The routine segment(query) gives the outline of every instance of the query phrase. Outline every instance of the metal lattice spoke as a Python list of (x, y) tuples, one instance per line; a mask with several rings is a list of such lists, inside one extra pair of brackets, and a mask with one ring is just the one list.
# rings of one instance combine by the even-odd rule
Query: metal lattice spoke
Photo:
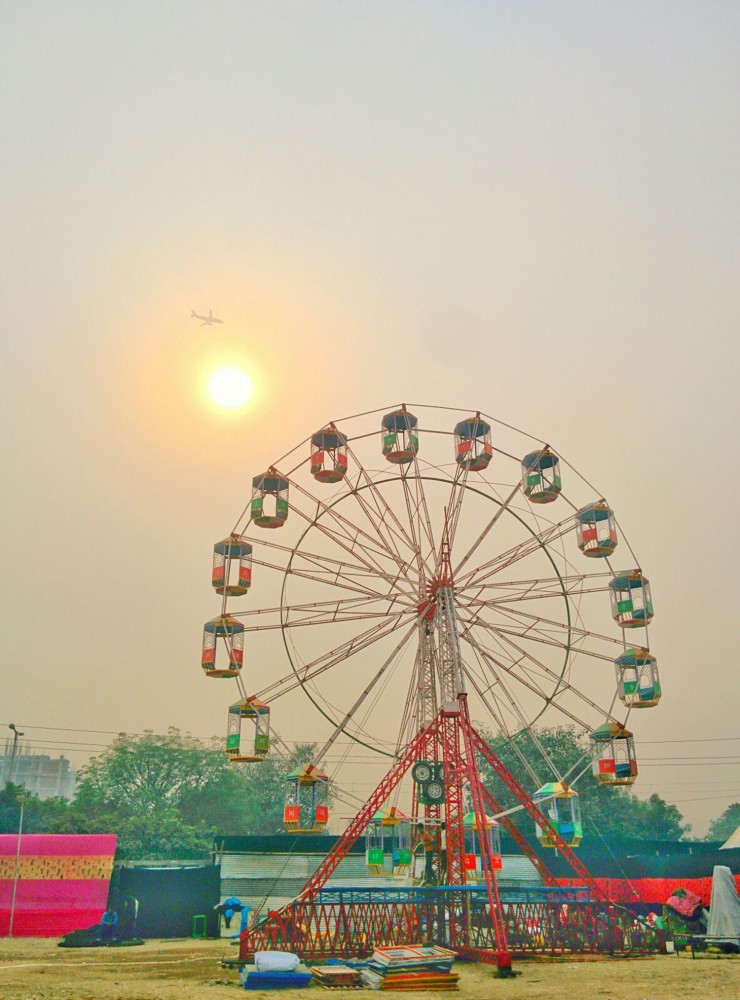
[[(408, 563), (403, 561), (381, 538), (380, 543), (367, 532), (338, 511), (335, 504), (327, 504), (317, 499), (295, 482), (291, 482), (298, 492), (317, 505), (318, 513), (312, 518), (293, 503), (289, 508), (310, 525), (315, 527), (369, 568), (373, 567), (379, 573), (394, 581), (401, 576), (407, 576)], [(387, 574), (377, 562), (375, 557), (389, 560), (396, 565), (396, 574)], [(334, 527), (330, 529), (323, 515), (332, 519)]]
[[(526, 679), (515, 674), (512, 669), (468, 634), (463, 639), (480, 652), (481, 656), (494, 667), (508, 674), (538, 697), (542, 697), (537, 688)], [(552, 698), (546, 702), (557, 709), (580, 728), (586, 730), (590, 729), (588, 723), (560, 704)], [(530, 728), (533, 720), (527, 720), (522, 727), (526, 729)]]
[(506, 499), (493, 515), (479, 536), (455, 568), (453, 576), (457, 579), (462, 569), (474, 555), (478, 548), (518, 494), (520, 489), (520, 485), (518, 482)]
[[(502, 617), (509, 620), (511, 626), (517, 626), (523, 628), (526, 633), (533, 632), (545, 639), (553, 639), (548, 629), (553, 630), (556, 634), (571, 633), (575, 636), (593, 639), (622, 647), (623, 640), (615, 637), (605, 635), (581, 628), (571, 623), (565, 623), (526, 612), (513, 606), (502, 608), (498, 602), (487, 602), (471, 599), (468, 604), (470, 611), (475, 607), (498, 612)], [(524, 623), (518, 620), (524, 618)]]
[[(297, 554), (295, 547), (281, 546), (274, 543), (254, 539), (250, 539), (250, 543), (263, 545), (289, 556), (285, 563), (274, 563), (253, 556), (254, 565), (284, 573), (288, 571), (286, 567), (290, 565), (290, 575), (318, 583), (340, 586), (356, 592), (381, 596), (381, 592), (373, 589), (365, 580), (375, 583), (379, 581), (393, 585), (398, 589), (394, 575), (380, 571), (376, 568), (322, 556), (302, 550)], [(295, 555), (309, 564), (307, 568), (297, 568), (290, 562)]]
[[(542, 676), (546, 676), (554, 682), (556, 686), (549, 700), (554, 703), (557, 696), (564, 691), (569, 692), (598, 713), (600, 718), (618, 721), (611, 716), (611, 710), (605, 710), (594, 701), (585, 695), (561, 675), (552, 669), (521, 646), (514, 642), (510, 635), (497, 629), (490, 629), (502, 646), (507, 645), (518, 654), (518, 658), (515, 662), (515, 666), (520, 667), (524, 660), (528, 661), (530, 668), (527, 674), (528, 680), (533, 683), (532, 676), (535, 671)], [(512, 676), (519, 676), (512, 670)], [(476, 625), (482, 625), (478, 621)], [(484, 628), (488, 627), (483, 623)]]
[(566, 520), (558, 523), (525, 540), (517, 545), (489, 560), (469, 572), (455, 583), (462, 589), (480, 585), (504, 569), (524, 559), (574, 530), (577, 522), (573, 515)]
[[(273, 615), (285, 615), (285, 620), (272, 625), (245, 625), (245, 631), (285, 627), (294, 628), (299, 625), (314, 624), (325, 624), (365, 618), (385, 618), (390, 612), (416, 614), (416, 607), (409, 602), (401, 602), (396, 597), (389, 600), (382, 595), (370, 598), (363, 597), (348, 599), (338, 599), (276, 607), (251, 609), (233, 613), (232, 617), (242, 621), (257, 617)], [(293, 620), (290, 615), (305, 612), (306, 617)], [(373, 605), (383, 604), (383, 608), (372, 610)], [(393, 607), (400, 602), (400, 609)]]
[(386, 624), (380, 626), (374, 625), (362, 633), (347, 640), (336, 647), (322, 654), (302, 667), (300, 677), (295, 670), (257, 692), (256, 696), (261, 700), (269, 699), (273, 700), (306, 683), (357, 653), (385, 638), (402, 625), (402, 615), (386, 617)]
[[(614, 575), (610, 572), (597, 574), (564, 574), (560, 577), (515, 581), (501, 581), (469, 587), (462, 590), (461, 595), (477, 599), (485, 592), (487, 602), (498, 603), (554, 597), (562, 599), (564, 590), (569, 596), (580, 596), (587, 593), (604, 593), (609, 591), (608, 582), (601, 586), (583, 586), (584, 582), (599, 579), (607, 581)], [(476, 591), (469, 595), (468, 591)]]
[(319, 764), (328, 751), (334, 744), (339, 735), (345, 731), (355, 715), (362, 707), (369, 696), (388, 669), (398, 658), (403, 649), (409, 641), (415, 630), (415, 626), (413, 624), (403, 635), (388, 657), (383, 662), (355, 702), (339, 722), (331, 735), (318, 754), (315, 763)]
[[(413, 524), (410, 525), (411, 535), (407, 532), (401, 521), (386, 499), (383, 493), (367, 472), (357, 456), (352, 450), (348, 448), (348, 453), (358, 467), (357, 479), (362, 482), (369, 491), (375, 502), (376, 508), (376, 515), (379, 519), (376, 525), (376, 530), (380, 535), (383, 528), (400, 539), (412, 554), (418, 554), (419, 548), (413, 528)], [(357, 501), (364, 504), (361, 492), (356, 490)], [(370, 518), (366, 508), (370, 505), (363, 505), (366, 515)], [(400, 552), (396, 551), (400, 559)]]

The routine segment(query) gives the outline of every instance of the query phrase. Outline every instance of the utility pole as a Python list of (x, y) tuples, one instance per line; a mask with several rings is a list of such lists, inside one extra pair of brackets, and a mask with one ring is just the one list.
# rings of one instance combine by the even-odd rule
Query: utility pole
[(11, 755), (8, 780), (13, 783), (15, 775), (15, 771), (14, 769), (16, 758), (19, 738), (25, 735), (25, 734), (16, 728), (15, 724), (11, 723), (9, 727), (14, 733), (13, 745)]
[(24, 806), (26, 799), (26, 794), (23, 792), (17, 796), (17, 800), (20, 804), (20, 812), (15, 863), (11, 904), (8, 937), (12, 938), (15, 911), (17, 884), (20, 873), (20, 862), (22, 831), (24, 810)]

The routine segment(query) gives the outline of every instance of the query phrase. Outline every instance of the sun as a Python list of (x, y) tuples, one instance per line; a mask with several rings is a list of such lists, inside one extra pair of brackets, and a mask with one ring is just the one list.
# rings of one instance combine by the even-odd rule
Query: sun
[(243, 406), (249, 399), (252, 393), (252, 384), (246, 373), (240, 369), (232, 366), (226, 366), (215, 371), (210, 377), (208, 383), (208, 389), (212, 400), (217, 406), (227, 409), (235, 409)]

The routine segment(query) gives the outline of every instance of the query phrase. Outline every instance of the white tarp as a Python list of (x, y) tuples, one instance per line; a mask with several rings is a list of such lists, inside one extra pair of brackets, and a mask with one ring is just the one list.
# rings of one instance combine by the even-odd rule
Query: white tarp
[(725, 934), (728, 940), (737, 945), (740, 934), (740, 901), (731, 869), (726, 866), (714, 866), (710, 907), (707, 929), (707, 936), (722, 939)]
[(259, 951), (255, 953), (255, 964), (258, 972), (293, 973), (301, 961), (298, 956), (288, 952), (270, 951)]

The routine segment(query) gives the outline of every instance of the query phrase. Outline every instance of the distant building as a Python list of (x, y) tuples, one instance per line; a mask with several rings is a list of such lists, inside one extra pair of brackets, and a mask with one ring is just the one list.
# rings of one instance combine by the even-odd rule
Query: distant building
[(0, 759), (0, 787), (4, 786), (6, 782), (11, 781), (15, 784), (24, 786), (27, 791), (37, 795), (42, 799), (57, 797), (72, 798), (77, 782), (77, 772), (70, 769), (70, 761), (63, 756), (56, 758), (24, 752), (24, 748), (20, 746), (14, 758), (12, 754), (12, 740), (6, 740), (4, 752)]

